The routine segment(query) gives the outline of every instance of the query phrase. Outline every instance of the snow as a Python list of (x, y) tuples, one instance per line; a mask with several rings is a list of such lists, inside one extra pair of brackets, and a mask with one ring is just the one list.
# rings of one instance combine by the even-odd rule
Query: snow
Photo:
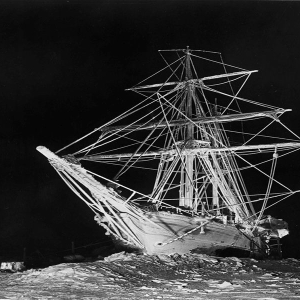
[(281, 299), (300, 299), (300, 261), (295, 259), (273, 260), (259, 261), (247, 258), (241, 259), (233, 257), (222, 258), (193, 254), (181, 256), (177, 254), (172, 256), (161, 255), (157, 256), (129, 254), (122, 252), (111, 255), (103, 260), (72, 263), (66, 263), (55, 265), (42, 269), (32, 269), (21, 272), (9, 273), (0, 272), (0, 299), (149, 299), (258, 299), (262, 300)]

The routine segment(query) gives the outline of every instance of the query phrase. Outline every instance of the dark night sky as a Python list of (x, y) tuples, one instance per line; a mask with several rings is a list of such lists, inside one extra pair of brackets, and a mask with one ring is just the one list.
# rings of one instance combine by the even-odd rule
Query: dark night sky
[[(0, 126), (1, 152), (0, 237), (1, 256), (8, 250), (20, 252), (26, 246), (31, 252), (35, 249), (62, 249), (73, 240), (79, 245), (99, 241), (103, 232), (93, 220), (93, 213), (70, 192), (45, 159), (34, 149), (39, 145), (44, 145), (55, 151), (125, 110), (131, 102), (131, 94), (124, 91), (163, 66), (157, 49), (185, 48), (188, 44), (191, 49), (201, 49), (221, 52), (225, 62), (252, 70), (260, 70), (250, 79), (251, 99), (286, 108), (292, 108), (293, 112), (283, 116), (283, 121), (300, 135), (299, 85), (300, 55), (300, 2), (212, 1), (78, 1), (6, 1), (0, 2)], [(291, 235), (283, 239), (285, 256), (299, 257), (300, 238), (299, 227), (299, 199), (296, 195), (271, 211), (290, 223)], [(300, 189), (299, 171), (300, 164), (297, 160), (288, 164), (292, 188)]]

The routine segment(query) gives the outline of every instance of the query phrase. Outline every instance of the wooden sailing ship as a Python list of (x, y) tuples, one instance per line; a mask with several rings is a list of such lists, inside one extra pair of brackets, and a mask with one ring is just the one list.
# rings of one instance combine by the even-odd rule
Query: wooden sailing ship
[[(265, 214), (266, 208), (293, 195), (293, 191), (274, 178), (278, 158), (299, 149), (300, 138), (279, 121), (280, 116), (289, 110), (249, 100), (240, 96), (241, 91), (251, 74), (258, 71), (250, 71), (225, 64), (220, 53), (187, 49), (181, 49), (159, 51), (165, 62), (165, 67), (129, 90), (135, 92), (141, 99), (129, 110), (55, 153), (42, 146), (36, 149), (48, 158), (51, 164), (65, 182), (94, 212), (96, 222), (105, 228), (117, 245), (151, 254), (165, 254), (195, 252), (219, 255), (230, 248), (260, 255), (266, 255), (271, 252), (270, 239), (279, 239), (288, 234), (287, 223)], [(283, 128), (292, 137), (286, 139), (273, 137), (267, 133), (270, 126), (275, 124)], [(257, 183), (257, 175), (264, 177), (266, 184), (263, 193), (255, 191)], [(110, 165), (109, 170), (117, 170), (113, 176), (105, 176), (106, 165)], [(156, 83), (155, 78), (161, 79), (164, 74), (167, 80)], [(263, 121), (263, 127), (257, 127), (251, 124)], [(208, 65), (213, 66), (209, 74), (204, 76), (202, 72), (209, 71)], [(72, 153), (59, 157), (58, 153), (68, 151)], [(247, 129), (256, 129), (257, 133), (249, 133)], [(249, 159), (255, 157), (254, 163)], [(261, 155), (262, 161), (256, 158)], [(243, 106), (249, 111), (244, 112)], [(91, 168), (92, 163), (97, 164)]]

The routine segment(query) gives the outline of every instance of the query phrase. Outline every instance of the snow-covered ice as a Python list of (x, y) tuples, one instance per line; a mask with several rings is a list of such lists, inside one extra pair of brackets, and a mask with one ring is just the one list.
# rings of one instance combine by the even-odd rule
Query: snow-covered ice
[(300, 261), (296, 259), (258, 261), (253, 259), (240, 259), (232, 257), (220, 258), (197, 254), (166, 256), (155, 256), (128, 254), (121, 252), (99, 261), (75, 263), (66, 263), (55, 265), (42, 269), (31, 269), (23, 272), (9, 273), (0, 273), (0, 299), (201, 299), (258, 299), (262, 300), (285, 299), (300, 299)]

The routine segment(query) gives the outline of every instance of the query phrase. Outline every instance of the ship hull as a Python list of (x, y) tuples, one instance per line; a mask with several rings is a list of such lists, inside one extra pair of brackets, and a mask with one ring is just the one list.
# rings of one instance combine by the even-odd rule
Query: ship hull
[(168, 255), (176, 253), (183, 254), (191, 252), (198, 253), (203, 253), (213, 255), (219, 255), (223, 250), (230, 249), (234, 249), (239, 250), (244, 253), (255, 253), (262, 246), (259, 239), (254, 240), (247, 236), (239, 230), (232, 224), (225, 224), (218, 220), (203, 221), (199, 221), (195, 218), (188, 216), (177, 214), (172, 214), (164, 212), (154, 212), (152, 213), (147, 213), (147, 217), (150, 221), (131, 215), (124, 213), (120, 215), (123, 220), (130, 229), (138, 238), (144, 246), (144, 248), (134, 246), (130, 243), (126, 243), (123, 239), (113, 238), (114, 242), (118, 248), (123, 248), (129, 250), (138, 250), (150, 254), (164, 254)]

